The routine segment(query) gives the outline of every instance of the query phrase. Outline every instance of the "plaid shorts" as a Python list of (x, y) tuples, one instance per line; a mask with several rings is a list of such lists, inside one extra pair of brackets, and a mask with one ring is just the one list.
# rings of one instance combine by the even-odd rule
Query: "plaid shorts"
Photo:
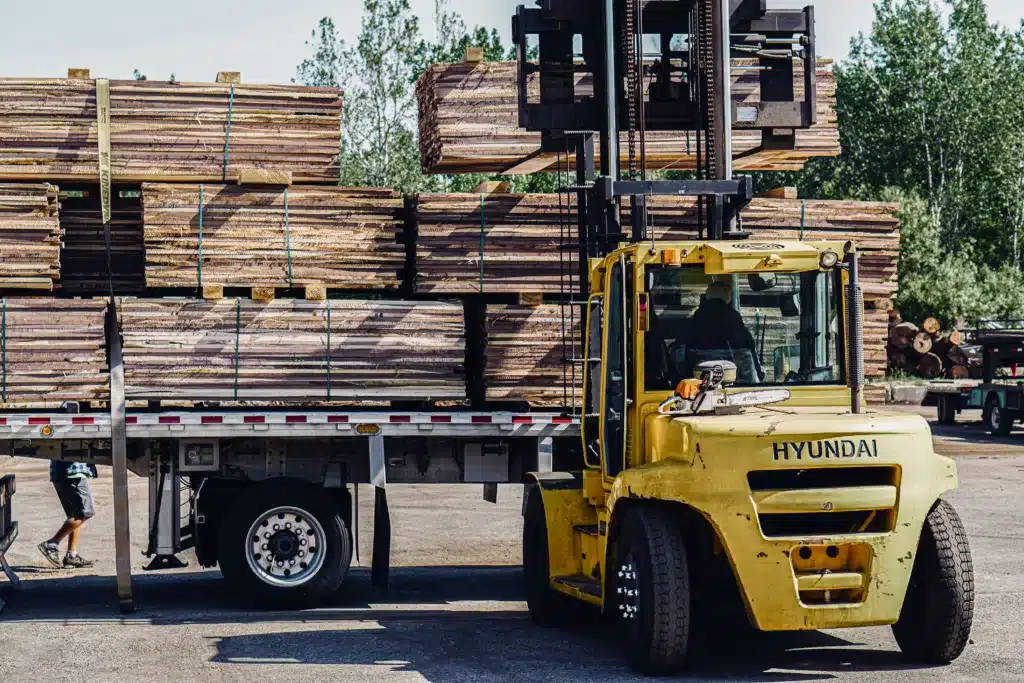
[(68, 519), (85, 520), (92, 518), (95, 514), (93, 499), (88, 477), (78, 477), (59, 480), (53, 483), (65, 513)]

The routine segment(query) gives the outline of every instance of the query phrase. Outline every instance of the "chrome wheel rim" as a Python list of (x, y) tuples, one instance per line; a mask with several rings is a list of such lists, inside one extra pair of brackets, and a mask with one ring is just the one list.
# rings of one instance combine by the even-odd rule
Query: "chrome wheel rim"
[(997, 405), (993, 405), (990, 414), (990, 425), (994, 431), (999, 428), (1001, 420), (1001, 408)]
[(292, 587), (304, 584), (313, 578), (323, 566), (326, 553), (326, 535), (319, 521), (307, 511), (293, 506), (280, 506), (263, 513), (250, 528), (245, 544), (246, 557), (251, 571), (261, 580), (270, 585), (280, 587)]

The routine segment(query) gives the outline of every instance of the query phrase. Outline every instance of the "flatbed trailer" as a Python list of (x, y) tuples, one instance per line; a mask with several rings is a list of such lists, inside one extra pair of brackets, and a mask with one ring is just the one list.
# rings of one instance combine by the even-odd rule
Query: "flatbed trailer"
[(939, 424), (954, 424), (957, 415), (966, 411), (977, 410), (982, 411), (981, 419), (987, 430), (994, 435), (1008, 435), (1016, 421), (1024, 420), (1024, 329), (980, 329), (973, 332), (974, 342), (981, 350), (983, 374), (981, 381), (935, 381), (929, 384), (923, 405), (936, 407)]
[[(357, 524), (356, 484), (374, 485), (372, 580), (378, 586), (387, 584), (390, 550), (390, 521), (387, 498), (388, 485), (406, 483), (470, 483), (482, 485), (485, 500), (496, 501), (498, 483), (523, 483), (528, 472), (573, 468), (582, 462), (577, 419), (556, 412), (355, 410), (351, 409), (253, 409), (128, 411), (125, 416), (124, 473), (117, 470), (113, 413), (76, 412), (73, 404), (67, 412), (0, 412), (0, 454), (114, 466), (114, 506), (119, 598), (125, 611), (133, 609), (128, 541), (127, 486), (119, 486), (129, 471), (149, 479), (149, 568), (183, 567), (176, 554), (192, 548), (202, 567), (220, 566), (229, 584), (257, 603), (277, 605), (312, 604), (337, 590), (351, 562)], [(0, 501), (0, 515), (11, 515), (10, 495)]]

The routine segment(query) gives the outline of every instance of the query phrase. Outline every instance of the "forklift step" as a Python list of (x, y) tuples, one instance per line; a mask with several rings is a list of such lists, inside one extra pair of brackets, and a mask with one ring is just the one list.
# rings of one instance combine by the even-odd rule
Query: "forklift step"
[(595, 579), (581, 575), (573, 575), (575, 576), (555, 577), (553, 583), (561, 585), (583, 594), (599, 598), (601, 597), (601, 586), (599, 581)]
[(573, 526), (575, 531), (592, 536), (603, 535), (607, 533), (607, 526), (606, 522), (601, 522), (598, 524), (581, 524)]

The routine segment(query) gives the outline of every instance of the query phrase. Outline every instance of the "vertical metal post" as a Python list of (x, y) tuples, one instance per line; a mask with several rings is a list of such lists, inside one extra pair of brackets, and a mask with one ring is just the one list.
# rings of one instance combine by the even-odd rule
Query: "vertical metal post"
[(857, 414), (862, 412), (862, 405), (864, 377), (863, 300), (863, 295), (859, 283), (859, 255), (855, 252), (850, 255), (849, 268), (849, 281), (847, 295), (847, 313), (849, 341), (848, 345), (850, 386), (851, 390), (851, 412)]
[(712, 122), (715, 146), (714, 152), (716, 179), (731, 180), (733, 171), (732, 152), (732, 110), (730, 68), (730, 19), (731, 15), (730, 0), (712, 0), (713, 55), (712, 60), (716, 103), (712, 106), (715, 116)]
[(604, 0), (604, 40), (605, 70), (603, 84), (605, 107), (605, 125), (601, 135), (602, 167), (602, 174), (610, 177), (613, 181), (619, 179), (619, 163), (617, 111), (617, 85), (615, 56), (618, 52), (614, 34), (615, 25), (614, 0)]
[(131, 548), (127, 458), (126, 451), (126, 434), (124, 374), (120, 333), (117, 323), (116, 302), (111, 298), (107, 314), (107, 342), (109, 346), (110, 368), (111, 449), (112, 453), (116, 578), (117, 595), (122, 613), (130, 613), (135, 611), (131, 570)]

